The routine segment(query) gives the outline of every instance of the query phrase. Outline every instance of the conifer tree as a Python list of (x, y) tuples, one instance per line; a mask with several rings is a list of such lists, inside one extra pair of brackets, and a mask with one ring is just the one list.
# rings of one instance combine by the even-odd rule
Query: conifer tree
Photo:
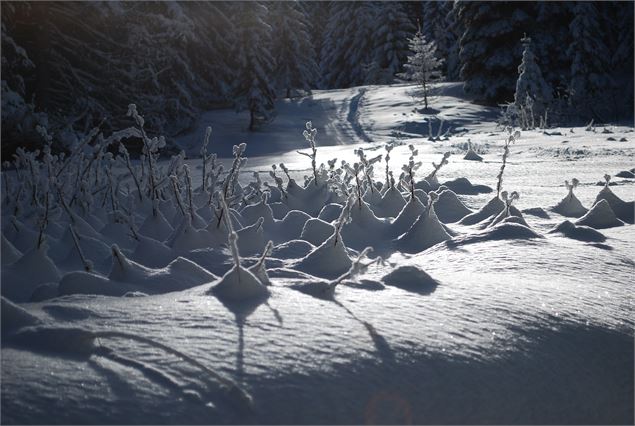
[(249, 130), (253, 132), (259, 124), (269, 121), (273, 117), (275, 92), (272, 80), (272, 75), (274, 63), (270, 51), (271, 33), (272, 29), (266, 22), (268, 10), (263, 4), (256, 2), (241, 3), (241, 12), (236, 21), (236, 40), (234, 52), (235, 59), (234, 94), (234, 103), (237, 111), (248, 110), (250, 115)]
[(428, 109), (428, 96), (431, 83), (441, 78), (440, 67), (443, 61), (436, 57), (436, 47), (434, 42), (428, 42), (423, 34), (419, 30), (413, 38), (409, 39), (409, 46), (412, 52), (407, 59), (407, 63), (404, 65), (405, 71), (399, 76), (407, 80), (415, 82), (422, 86), (424, 99), (424, 107)]
[(285, 97), (289, 98), (293, 89), (300, 89), (310, 93), (311, 86), (317, 80), (317, 65), (315, 61), (315, 51), (311, 42), (308, 23), (301, 4), (295, 1), (283, 1), (271, 3), (271, 23), (273, 30), (272, 53), (275, 65), (274, 74), (277, 88), (285, 91)]
[(518, 68), (518, 77), (514, 99), (514, 103), (518, 109), (525, 108), (528, 96), (530, 98), (533, 110), (532, 113), (537, 116), (542, 116), (551, 102), (552, 98), (550, 86), (545, 82), (540, 68), (537, 63), (531, 48), (531, 39), (525, 36), (521, 41), (524, 47), (522, 57), (522, 61)]

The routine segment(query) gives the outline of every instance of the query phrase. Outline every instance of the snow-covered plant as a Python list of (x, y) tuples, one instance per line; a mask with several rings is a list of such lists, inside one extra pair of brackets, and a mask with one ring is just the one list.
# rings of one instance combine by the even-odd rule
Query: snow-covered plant
[(182, 201), (180, 192), (178, 184), (178, 177), (174, 174), (170, 176), (173, 192), (174, 198), (181, 212), (184, 216), (186, 215), (186, 211)]
[[(385, 163), (386, 185), (392, 187), (390, 179), (390, 172), (389, 167), (390, 153), (394, 148), (394, 147), (393, 143), (389, 143), (384, 146), (386, 153), (384, 159), (385, 157)], [(394, 178), (393, 181), (394, 183)]]
[(375, 264), (383, 263), (383, 259), (379, 256), (374, 259), (372, 259), (368, 262), (361, 261), (366, 257), (373, 251), (372, 247), (367, 247), (361, 251), (357, 257), (357, 258), (352, 261), (352, 264), (349, 270), (337, 278), (330, 283), (329, 290), (333, 291), (335, 287), (347, 279), (353, 279), (367, 271), (369, 267)]
[(119, 143), (119, 152), (123, 159), (123, 161), (127, 168), (131, 177), (132, 177), (136, 187), (138, 191), (139, 200), (143, 202), (143, 194), (140, 183), (139, 178), (137, 174), (137, 170), (133, 167), (130, 160), (130, 156), (128, 151), (123, 143)]
[(414, 201), (415, 184), (415, 180), (414, 176), (416, 171), (422, 164), (421, 162), (414, 162), (415, 158), (418, 154), (418, 150), (415, 149), (414, 145), (411, 144), (408, 146), (411, 152), (408, 163), (402, 166), (402, 169), (405, 174), (406, 179), (406, 183), (410, 189), (411, 201)]
[(288, 198), (288, 196), (283, 186), (283, 179), (276, 175), (276, 171), (277, 167), (274, 163), (272, 166), (272, 171), (269, 172), (270, 177), (273, 179), (276, 185), (284, 198)]
[(520, 132), (518, 131), (513, 132), (513, 128), (508, 127), (508, 137), (505, 142), (503, 149), (503, 153), (502, 162), (501, 168), (497, 176), (497, 196), (500, 196), (501, 192), (503, 179), (503, 175), (506, 165), (507, 158), (509, 154), (509, 146), (520, 136)]
[(517, 191), (513, 191), (512, 193), (508, 195), (507, 191), (502, 191), (501, 196), (502, 199), (505, 203), (505, 216), (509, 216), (510, 212), (510, 209), (514, 201), (515, 201), (519, 199), (519, 194)]
[(72, 238), (73, 241), (81, 261), (83, 265), (86, 272), (90, 272), (93, 268), (93, 262), (86, 258), (80, 245), (78, 236), (72, 224), (69, 227)]
[(185, 175), (185, 180), (188, 197), (188, 207), (190, 216), (193, 220), (195, 211), (193, 201), (192, 186), (192, 182), (188, 165), (184, 164), (183, 168)]
[(605, 182), (605, 188), (607, 188), (609, 187), (610, 179), (611, 181), (611, 176), (609, 174), (605, 174), (604, 176)]
[(427, 181), (431, 183), (435, 181), (437, 172), (445, 165), (448, 164), (448, 158), (450, 157), (451, 153), (446, 151), (443, 155), (442, 159), (438, 165), (434, 162), (432, 162), (433, 168), (432, 172), (425, 178)]
[[(150, 197), (153, 201), (158, 198), (158, 184), (159, 179), (156, 162), (159, 154), (159, 149), (163, 148), (166, 144), (164, 136), (157, 137), (150, 139), (144, 129), (145, 120), (138, 112), (135, 104), (129, 104), (127, 115), (133, 118), (140, 132), (143, 144), (142, 152), (148, 163), (148, 175), (150, 187)], [(154, 216), (157, 216), (158, 212), (153, 207), (153, 212)]]
[(430, 191), (428, 194), (427, 207), (426, 205), (427, 210), (426, 211), (428, 216), (430, 216), (433, 209), (433, 205), (437, 202), (439, 195), (438, 193), (434, 191)]
[(428, 96), (430, 87), (430, 83), (441, 78), (441, 73), (439, 69), (444, 61), (436, 57), (436, 45), (434, 41), (428, 42), (422, 32), (418, 31), (415, 36), (408, 40), (410, 49), (412, 53), (407, 59), (407, 63), (404, 65), (405, 71), (397, 75), (409, 81), (413, 81), (422, 86), (424, 99), (424, 107), (428, 109)]
[(317, 187), (318, 181), (318, 175), (316, 165), (316, 158), (317, 152), (315, 140), (317, 132), (317, 129), (313, 128), (311, 121), (307, 121), (305, 127), (307, 128), (303, 131), (303, 135), (305, 139), (309, 144), (311, 149), (311, 153), (304, 153), (300, 151), (297, 151), (298, 153), (307, 157), (311, 159), (311, 165), (313, 170), (314, 176), (314, 182)]
[(334, 223), (335, 231), (334, 246), (336, 246), (338, 242), (341, 237), (340, 233), (343, 226), (350, 221), (350, 213), (352, 206), (354, 202), (354, 199), (352, 195), (350, 195), (342, 209), (338, 218)]
[(206, 129), (205, 137), (201, 149), (200, 153), (202, 158), (202, 183), (200, 191), (204, 193), (207, 192), (207, 167), (208, 163), (212, 162), (212, 170), (214, 169), (214, 165), (216, 158), (216, 154), (207, 154), (207, 147), (209, 143), (211, 134), (212, 133), (212, 129), (209, 125)]
[(383, 158), (381, 154), (377, 156), (370, 159), (367, 159), (365, 154), (362, 148), (358, 148), (360, 149), (354, 150), (355, 154), (359, 157), (367, 184), (370, 188), (371, 192), (374, 192), (374, 186), (372, 181), (373, 169), (373, 165), (378, 162)]
[(568, 193), (569, 198), (572, 198), (573, 196), (573, 190), (579, 185), (579, 181), (577, 178), (573, 178), (570, 184), (568, 180), (565, 180), (565, 187), (567, 188), (569, 195)]
[(359, 163), (355, 163), (351, 166), (347, 163), (343, 161), (343, 167), (346, 172), (350, 177), (355, 179), (356, 183), (356, 191), (358, 203), (359, 208), (361, 209), (362, 204), (362, 190), (361, 186), (362, 186), (361, 182), (359, 178), (359, 174), (363, 168)]

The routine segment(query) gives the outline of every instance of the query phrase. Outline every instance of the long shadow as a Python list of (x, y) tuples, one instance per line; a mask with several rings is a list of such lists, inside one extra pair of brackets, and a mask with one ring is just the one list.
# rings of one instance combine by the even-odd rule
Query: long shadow
[(373, 325), (368, 322), (361, 319), (356, 315), (347, 307), (337, 300), (333, 299), (334, 303), (342, 308), (354, 319), (365, 327), (378, 353), (381, 360), (385, 363), (394, 363), (395, 359), (394, 352), (385, 338), (381, 334), (377, 332)]

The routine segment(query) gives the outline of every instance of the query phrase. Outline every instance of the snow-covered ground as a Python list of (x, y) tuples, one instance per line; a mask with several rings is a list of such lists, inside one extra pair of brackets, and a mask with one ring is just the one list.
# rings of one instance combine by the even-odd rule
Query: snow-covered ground
[[(272, 164), (285, 163), (300, 187), (286, 187), (290, 198), (270, 214), (265, 203), (251, 205), (235, 215), (238, 245), (244, 266), (255, 265), (267, 238), (276, 245), (265, 261), (270, 286), (263, 286), (262, 271), (243, 272), (243, 281), (231, 278), (232, 255), (219, 245), (228, 234), (182, 220), (175, 207), (161, 207), (167, 221), (154, 221), (147, 205), (136, 213), (140, 241), (132, 240), (124, 229), (95, 214), (74, 221), (85, 255), (92, 261), (95, 274), (84, 273), (63, 212), (57, 226), (49, 225), (49, 251), (32, 250), (38, 235), (28, 229), (30, 218), (13, 220), (4, 206), (2, 222), (2, 336), (2, 423), (427, 423), (618, 424), (634, 422), (633, 282), (635, 242), (633, 222), (635, 179), (615, 176), (635, 168), (635, 133), (632, 127), (560, 128), (524, 132), (511, 144), (502, 189), (521, 194), (506, 216), (495, 191), (507, 130), (496, 126), (497, 111), (476, 105), (463, 98), (458, 83), (441, 84), (430, 104), (436, 115), (420, 112), (411, 85), (375, 86), (316, 92), (309, 98), (279, 103), (277, 120), (258, 133), (246, 132), (246, 118), (230, 110), (205, 113), (197, 130), (177, 141), (188, 153), (193, 182), (200, 182), (202, 171), (197, 157), (206, 126), (213, 126), (209, 150), (231, 158), (231, 145), (246, 142), (248, 161), (239, 180), (245, 187), (256, 170), (265, 181)], [(395, 208), (367, 193), (367, 203), (349, 205), (352, 221), (334, 233), (341, 208), (331, 206), (317, 215), (324, 193), (300, 186), (312, 172), (310, 160), (294, 151), (310, 152), (301, 132), (309, 119), (317, 130), (317, 165), (332, 159), (358, 161), (353, 149), (363, 148), (368, 158), (385, 153), (384, 144), (394, 142), (389, 162), (396, 179), (415, 146), (422, 165), (415, 174), (419, 188), (438, 190), (433, 210), (426, 206), (429, 195), (419, 192), (394, 219), (381, 214)], [(384, 258), (356, 276), (335, 282), (367, 244)], [(452, 155), (435, 177), (457, 194), (422, 181), (448, 150)], [(463, 160), (469, 142), (484, 161)], [(375, 180), (384, 181), (384, 160), (375, 165)], [(580, 180), (571, 197), (563, 180)], [(310, 212), (313, 219), (302, 213), (285, 214), (291, 207)], [(221, 159), (228, 170), (232, 158)], [(604, 174), (613, 176), (605, 188)], [(436, 141), (429, 140), (429, 124)]]

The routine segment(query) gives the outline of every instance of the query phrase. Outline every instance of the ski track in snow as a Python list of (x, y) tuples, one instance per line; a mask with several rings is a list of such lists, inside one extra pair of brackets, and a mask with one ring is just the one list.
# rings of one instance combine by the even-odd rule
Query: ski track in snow
[[(525, 239), (513, 234), (501, 240), (475, 226), (447, 224), (459, 236), (415, 254), (403, 254), (389, 245), (377, 248), (386, 256), (385, 265), (374, 265), (355, 282), (344, 281), (330, 298), (313, 295), (309, 289), (325, 280), (287, 270), (299, 260), (273, 254), (265, 263), (279, 272), (271, 275), (270, 297), (251, 305), (227, 305), (209, 293), (211, 282), (166, 294), (138, 297), (69, 295), (42, 302), (19, 305), (42, 321), (42, 327), (58, 326), (121, 332), (150, 339), (184, 354), (181, 358), (159, 346), (124, 338), (100, 337), (88, 355), (37, 350), (6, 340), (3, 328), (1, 402), (3, 423), (51, 423), (53, 417), (56, 423), (298, 423), (525, 423), (633, 423), (633, 274), (635, 267), (635, 231), (633, 225), (602, 229), (603, 242), (581, 241), (548, 231), (565, 219), (551, 210), (566, 194), (563, 179), (580, 178), (575, 195), (589, 209), (602, 187), (596, 185), (604, 173), (614, 174), (633, 168), (634, 145), (631, 128), (615, 127), (612, 142), (603, 133), (567, 128), (524, 132), (511, 149), (503, 188), (520, 191), (519, 210), (541, 207), (548, 217), (524, 213), (524, 219), (539, 237)], [(310, 164), (289, 147), (301, 144), (302, 120), (313, 120), (318, 130), (318, 164), (334, 157), (354, 162), (353, 147), (376, 148), (394, 139), (394, 131), (408, 124), (434, 118), (414, 113), (406, 85), (318, 92), (310, 99), (284, 105), (292, 116), (280, 118), (279, 128), (249, 136), (277, 146), (255, 151), (261, 155), (250, 159), (240, 181), (249, 182), (252, 171), (264, 171), (283, 160), (299, 183)], [(417, 175), (421, 179), (446, 150), (455, 152), (439, 174), (441, 183), (460, 177), (494, 188), (505, 132), (486, 120), (493, 112), (456, 97), (456, 84), (446, 84), (437, 93), (438, 116), (455, 128), (468, 126), (468, 132), (445, 141), (427, 142), (427, 132), (411, 132), (403, 142), (416, 144), (423, 165)], [(422, 269), (438, 284), (422, 292), (383, 279), (388, 272), (407, 265)], [(222, 250), (188, 252), (187, 256), (220, 277), (231, 267), (230, 255)], [(253, 406), (247, 409), (240, 399), (188, 358), (232, 382), (253, 398)], [(222, 139), (241, 128), (233, 114), (228, 125), (213, 132), (210, 149), (240, 141)], [(612, 191), (627, 202), (635, 199), (634, 179), (613, 179)], [(486, 148), (483, 162), (464, 161), (458, 148), (468, 141)], [(457, 196), (467, 207), (478, 211), (495, 193)], [(391, 167), (397, 173), (410, 155), (407, 147), (398, 144), (391, 153)], [(200, 180), (200, 161), (189, 160), (193, 180)], [(211, 122), (229, 116), (223, 111), (204, 116)], [(192, 154), (198, 151), (194, 136), (187, 140)], [(65, 271), (82, 268), (75, 263), (63, 263)], [(297, 135), (278, 142), (283, 129), (292, 134)], [(169, 269), (154, 269), (152, 274), (169, 273)], [(375, 174), (381, 180), (384, 162)], [(251, 142), (247, 154), (258, 141)]]

